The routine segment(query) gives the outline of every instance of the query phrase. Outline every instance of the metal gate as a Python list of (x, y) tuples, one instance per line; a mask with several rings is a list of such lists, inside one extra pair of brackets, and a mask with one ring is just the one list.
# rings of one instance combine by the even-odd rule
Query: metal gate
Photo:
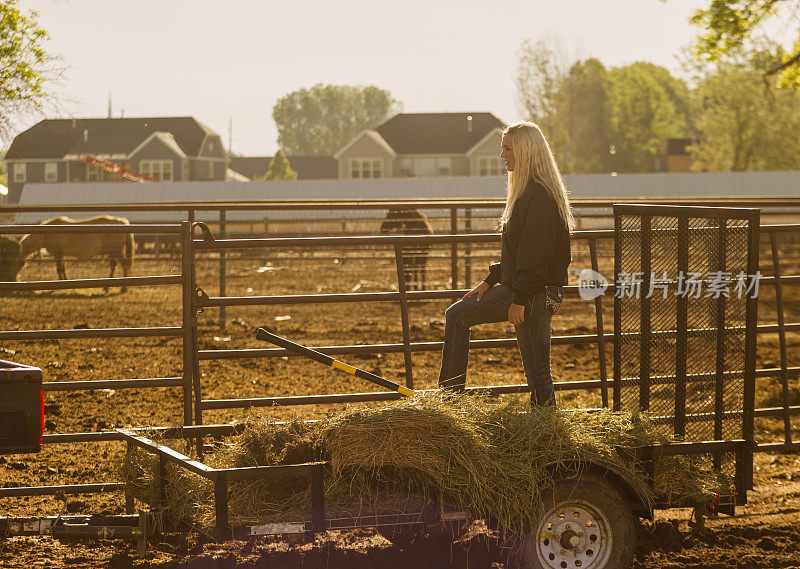
[[(614, 410), (646, 411), (666, 433), (686, 442), (745, 440), (752, 449), (757, 315), (759, 209), (615, 204), (615, 299)], [(743, 490), (752, 487), (752, 452), (737, 457), (732, 447), (731, 451), (713, 453), (714, 467), (731, 476), (737, 483), (738, 502), (744, 500)]]

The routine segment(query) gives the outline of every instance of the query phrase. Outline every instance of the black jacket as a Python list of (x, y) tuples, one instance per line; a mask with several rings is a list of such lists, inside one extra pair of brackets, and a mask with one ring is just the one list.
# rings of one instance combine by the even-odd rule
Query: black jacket
[(530, 303), (535, 292), (543, 292), (546, 286), (563, 286), (567, 284), (567, 268), (571, 262), (570, 239), (568, 227), (559, 214), (556, 203), (541, 184), (531, 180), (515, 203), (508, 221), (502, 227), (501, 262), (492, 264), (486, 282), (491, 286), (499, 282), (507, 286), (513, 291), (515, 304), (526, 306)]

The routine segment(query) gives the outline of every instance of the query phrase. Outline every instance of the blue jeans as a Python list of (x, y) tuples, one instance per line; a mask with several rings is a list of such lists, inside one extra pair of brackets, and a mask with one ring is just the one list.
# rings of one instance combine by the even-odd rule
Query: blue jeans
[[(512, 291), (504, 285), (498, 284), (489, 289), (479, 302), (476, 295), (457, 301), (445, 311), (445, 331), (439, 382), (440, 387), (463, 392), (468, 365), (470, 330), (472, 325), (486, 323), (507, 321), (509, 308), (513, 299)], [(555, 405), (554, 389), (550, 369), (551, 315), (545, 308), (545, 292), (535, 293), (531, 306), (526, 306), (523, 324), (514, 325), (526, 379), (531, 391), (531, 404)]]

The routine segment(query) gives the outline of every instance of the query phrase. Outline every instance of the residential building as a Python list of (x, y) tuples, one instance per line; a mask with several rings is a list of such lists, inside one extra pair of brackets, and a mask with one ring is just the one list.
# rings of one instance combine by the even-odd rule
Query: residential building
[(174, 181), (225, 180), (228, 167), (228, 158), (218, 134), (192, 117), (150, 117), (146, 118), (55, 119), (43, 120), (17, 136), (12, 143), (5, 157), (8, 173), (9, 203), (18, 203), (23, 186), (27, 183), (95, 182), (127, 181), (120, 177), (84, 163), (79, 158), (81, 153), (91, 154), (162, 181)]
[[(321, 155), (298, 155), (296, 156), (287, 156), (290, 166), (298, 175), (297, 180), (303, 180), (337, 179), (338, 175), (338, 162), (334, 157)], [(230, 168), (252, 180), (263, 177), (268, 170), (273, 157), (269, 156), (261, 157), (240, 157), (232, 156), (230, 160)]]
[(505, 126), (502, 121), (490, 113), (442, 113), (398, 114), (376, 128), (364, 131), (334, 155), (338, 163), (338, 177), (346, 179), (364, 179), (392, 177), (502, 176), (506, 174), (503, 160), (499, 157), (502, 132)]
[(691, 155), (687, 149), (690, 145), (695, 144), (696, 140), (689, 138), (672, 138), (667, 141), (667, 166), (666, 171), (671, 173), (682, 172), (692, 172), (691, 167), (694, 161)]

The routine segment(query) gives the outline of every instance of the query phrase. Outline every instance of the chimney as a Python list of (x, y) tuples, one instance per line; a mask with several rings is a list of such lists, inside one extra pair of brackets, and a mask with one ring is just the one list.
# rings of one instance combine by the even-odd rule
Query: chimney
[(466, 117), (467, 123), (467, 132), (471, 133), (473, 130), (473, 118), (470, 114)]
[(88, 129), (84, 129), (83, 132), (83, 139), (85, 145), (88, 141), (88, 136), (89, 132)]

